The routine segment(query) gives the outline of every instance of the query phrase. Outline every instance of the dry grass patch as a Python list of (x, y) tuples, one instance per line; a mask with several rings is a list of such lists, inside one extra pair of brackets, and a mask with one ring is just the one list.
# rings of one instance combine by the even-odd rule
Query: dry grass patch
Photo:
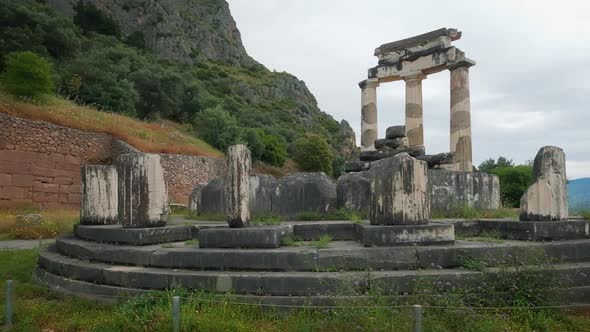
[(0, 112), (13, 116), (30, 120), (49, 122), (58, 125), (96, 133), (105, 133), (127, 142), (136, 148), (144, 152), (159, 153), (184, 154), (199, 156), (221, 156), (222, 153), (198, 138), (190, 135), (185, 127), (170, 121), (162, 121), (158, 123), (150, 123), (118, 114), (99, 111), (91, 107), (81, 106), (69, 101), (55, 97), (45, 96), (41, 103), (26, 102), (0, 91)]
[[(23, 209), (22, 207), (7, 209), (0, 209), (0, 240), (19, 239), (37, 239), (41, 238), (45, 239), (54, 238), (60, 235), (72, 232), (73, 226), (79, 222), (79, 210), (51, 210), (41, 211), (28, 207)], [(20, 214), (28, 214), (31, 213), (40, 213), (42, 217), (42, 222), (38, 224), (23, 224), (21, 225), (16, 222), (16, 216)]]

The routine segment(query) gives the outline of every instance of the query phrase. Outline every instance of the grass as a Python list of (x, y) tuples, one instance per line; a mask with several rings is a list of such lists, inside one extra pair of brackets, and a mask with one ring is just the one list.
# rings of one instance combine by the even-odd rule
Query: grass
[(360, 212), (343, 209), (340, 209), (332, 211), (328, 213), (322, 213), (311, 211), (301, 212), (296, 215), (296, 220), (301, 221), (318, 221), (341, 220), (349, 220), (353, 222), (357, 223), (366, 218), (367, 216)]
[(281, 239), (281, 245), (284, 246), (288, 246), (297, 247), (303, 245), (303, 243), (301, 239), (297, 237), (293, 236), (287, 236), (282, 238)]
[(196, 239), (190, 239), (192, 240), (188, 240), (183, 243), (187, 246), (199, 246), (199, 241)]
[(476, 209), (472, 207), (465, 206), (459, 208), (443, 211), (432, 211), (431, 219), (445, 219), (449, 218), (458, 219), (471, 219), (494, 218), (505, 218), (518, 219), (518, 210), (516, 209), (501, 208), (496, 210), (482, 210)]
[[(79, 210), (49, 210), (41, 211), (26, 205), (14, 207), (15, 208), (0, 209), (0, 239), (4, 240), (19, 239), (25, 239), (54, 238), (63, 234), (72, 232), (73, 226), (79, 222)], [(31, 213), (40, 213), (42, 217), (42, 223), (38, 225), (18, 225), (16, 222), (16, 216), (20, 214), (29, 214)]]
[(158, 123), (150, 123), (122, 115), (100, 111), (91, 107), (78, 105), (72, 102), (56, 97), (43, 97), (42, 102), (36, 103), (20, 100), (0, 90), (0, 112), (13, 116), (30, 120), (49, 122), (58, 125), (77, 129), (92, 132), (109, 134), (132, 145), (143, 152), (158, 153), (186, 154), (198, 156), (222, 156), (223, 154), (203, 141), (191, 135), (185, 127), (170, 121), (162, 121)]
[(270, 214), (268, 215), (254, 215), (252, 218), (252, 224), (257, 226), (272, 225), (280, 225), (283, 220), (283, 218), (282, 217), (277, 215)]
[(497, 231), (481, 231), (477, 236), (467, 237), (464, 238), (458, 237), (458, 239), (469, 241), (482, 242), (498, 243), (499, 244), (506, 242), (504, 241), (501, 233)]
[[(409, 331), (412, 327), (412, 308), (388, 308), (379, 306), (387, 303), (377, 295), (365, 301), (347, 301), (343, 306), (357, 306), (357, 308), (343, 308), (328, 310), (306, 308), (289, 311), (280, 311), (248, 305), (234, 305), (231, 296), (217, 297), (201, 292), (191, 292), (183, 290), (175, 290), (131, 299), (112, 305), (98, 303), (50, 291), (31, 282), (32, 271), (36, 264), (37, 254), (36, 250), (0, 251), (0, 280), (15, 279), (15, 317), (12, 331), (79, 331), (114, 332), (119, 331), (140, 332), (169, 331), (171, 326), (170, 304), (172, 295), (181, 295), (181, 331), (263, 331), (267, 332), (282, 331), (290, 332), (301, 331)], [(430, 302), (426, 299), (412, 302), (433, 305), (454, 306), (454, 309), (424, 308), (424, 331), (440, 332), (445, 331), (590, 331), (590, 316), (585, 312), (565, 312), (546, 310), (517, 309), (513, 310), (474, 310), (455, 303), (448, 297)], [(4, 312), (4, 299), (0, 298), (0, 311)], [(4, 325), (4, 315), (0, 315), (0, 325)]]
[(328, 247), (332, 240), (333, 239), (332, 236), (331, 236), (327, 234), (323, 234), (325, 235), (321, 235), (319, 239), (315, 241), (312, 241), (311, 245), (316, 248), (319, 249), (325, 248)]

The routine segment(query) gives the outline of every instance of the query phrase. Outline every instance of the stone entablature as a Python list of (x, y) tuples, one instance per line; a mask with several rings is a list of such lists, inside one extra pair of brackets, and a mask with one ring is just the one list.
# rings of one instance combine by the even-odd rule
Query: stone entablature
[(374, 51), (379, 60), (377, 66), (368, 70), (368, 78), (360, 82), (362, 115), (361, 124), (361, 151), (375, 151), (374, 141), (378, 138), (377, 88), (383, 83), (404, 80), (406, 84), (406, 92), (405, 123), (409, 146), (420, 146), (424, 145), (422, 82), (429, 75), (446, 70), (450, 71), (451, 112), (450, 135), (450, 151), (454, 157), (451, 169), (472, 172), (472, 158), (469, 81), (468, 68), (475, 65), (475, 61), (466, 58), (463, 52), (450, 43), (461, 38), (461, 32), (455, 29), (442, 28), (428, 33), (382, 45)]

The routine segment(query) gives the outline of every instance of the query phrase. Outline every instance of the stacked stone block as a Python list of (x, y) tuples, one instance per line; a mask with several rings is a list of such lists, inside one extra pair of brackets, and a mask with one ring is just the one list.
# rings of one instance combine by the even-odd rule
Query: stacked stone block
[(81, 169), (81, 192), (82, 196), (80, 210), (80, 224), (87, 225), (105, 225), (118, 223), (118, 213), (117, 209), (118, 201), (118, 178), (115, 166), (95, 165), (91, 166), (83, 166)]
[(225, 182), (224, 192), (226, 215), (226, 220), (231, 228), (240, 228), (250, 226), (250, 183), (251, 155), (249, 149), (244, 145), (233, 145), (228, 148), (227, 156), (226, 160), (227, 164), (228, 172)]

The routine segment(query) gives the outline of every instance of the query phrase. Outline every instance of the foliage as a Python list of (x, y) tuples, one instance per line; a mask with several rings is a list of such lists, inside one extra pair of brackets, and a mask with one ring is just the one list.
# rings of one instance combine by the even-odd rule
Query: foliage
[(432, 211), (431, 216), (432, 219), (444, 219), (448, 218), (469, 219), (494, 218), (511, 218), (513, 219), (518, 218), (518, 211), (514, 209), (506, 208), (502, 208), (495, 210), (481, 210), (468, 206), (464, 206), (448, 210), (440, 211), (436, 210)]
[(101, 34), (110, 35), (118, 37), (120, 36), (120, 29), (113, 19), (109, 17), (97, 8), (92, 2), (79, 0), (77, 4), (74, 6), (75, 14), (73, 19), (75, 24), (85, 31), (88, 32), (95, 32)]
[(585, 221), (586, 220), (590, 220), (590, 211), (586, 210), (583, 210), (579, 212), (579, 213)]
[(506, 167), (510, 167), (514, 166), (514, 162), (510, 159), (506, 159), (508, 158), (501, 156), (496, 160), (492, 158), (486, 160), (481, 163), (478, 168), (478, 171), (488, 173), (490, 173), (493, 169)]
[(278, 225), (282, 223), (283, 218), (280, 216), (272, 214), (267, 214), (269, 215), (254, 215), (252, 218), (252, 224), (255, 225)]
[(321, 235), (319, 239), (315, 241), (312, 242), (312, 246), (316, 248), (320, 249), (328, 247), (332, 240), (333, 239), (331, 235), (327, 234), (323, 234), (325, 235)]
[(8, 54), (6, 58), (6, 70), (2, 76), (2, 83), (8, 91), (16, 95), (26, 97), (37, 97), (44, 94), (51, 94), (54, 88), (52, 74), (52, 66), (48, 61), (34, 53), (29, 51)]
[(261, 156), (261, 160), (271, 165), (279, 167), (283, 166), (288, 157), (287, 148), (287, 144), (282, 136), (267, 135), (269, 134), (262, 133), (261, 137), (261, 141), (264, 145), (264, 151)]
[(328, 144), (325, 139), (317, 135), (309, 135), (300, 138), (293, 143), (293, 158), (297, 163), (301, 170), (308, 172), (325, 172), (328, 176), (332, 174), (332, 165), (334, 158), (334, 156)]
[(519, 207), (521, 198), (533, 181), (532, 172), (533, 166), (519, 165), (518, 166), (498, 168), (492, 170), (492, 173), (498, 176), (500, 180), (501, 198), (504, 207)]
[(462, 238), (463, 240), (479, 242), (503, 243), (504, 243), (503, 237), (501, 233), (497, 231), (486, 231), (488, 230), (480, 232), (476, 235), (478, 236), (465, 237), (467, 238)]
[(220, 107), (208, 108), (199, 114), (196, 123), (201, 136), (206, 141), (213, 145), (215, 147), (223, 151), (227, 150), (228, 147), (239, 142), (241, 133), (236, 120), (231, 114)]

